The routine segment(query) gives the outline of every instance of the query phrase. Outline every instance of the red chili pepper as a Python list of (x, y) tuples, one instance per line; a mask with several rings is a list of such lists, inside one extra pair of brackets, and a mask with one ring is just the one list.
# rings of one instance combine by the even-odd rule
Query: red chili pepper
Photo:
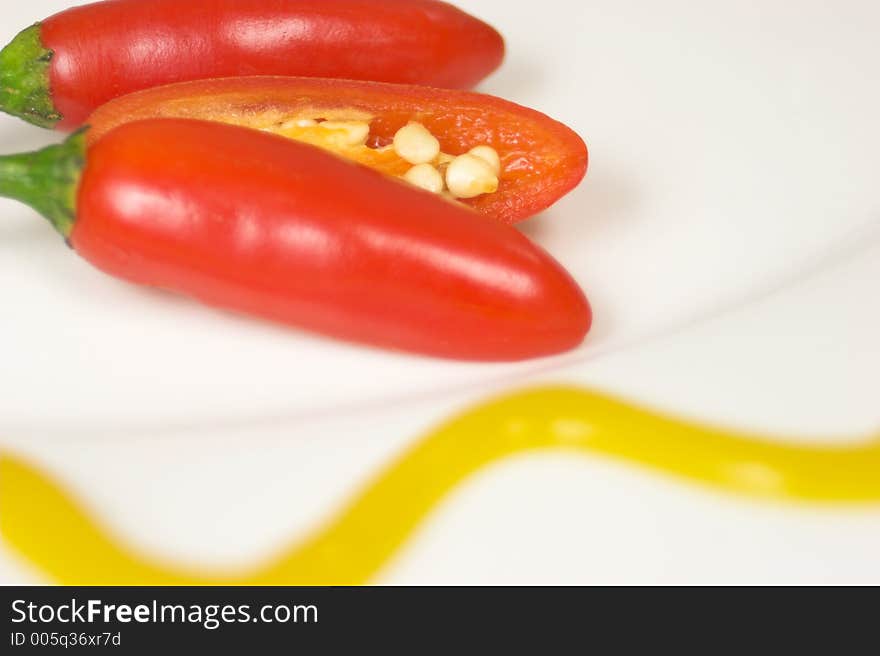
[[(588, 154), (583, 140), (569, 128), (541, 113), (492, 96), (463, 91), (440, 90), (416, 86), (308, 78), (251, 77), (193, 81), (151, 89), (119, 98), (98, 109), (89, 119), (91, 141), (117, 126), (135, 120), (158, 117), (185, 117), (224, 122), (264, 130), (318, 145), (390, 175), (403, 176), (412, 165), (397, 155), (389, 145), (397, 131), (410, 121), (417, 121), (438, 139), (441, 151), (458, 156), (476, 146), (488, 145), (498, 152), (501, 164), (498, 191), (462, 201), (480, 212), (506, 222), (517, 222), (542, 211), (576, 186), (586, 173)], [(321, 129), (321, 124), (301, 128), (297, 121), (321, 118), (332, 119), (334, 126), (345, 120), (369, 124), (369, 135), (361, 134), (354, 144), (336, 138), (338, 133)]]
[(472, 86), (499, 66), (504, 54), (504, 41), (492, 27), (448, 4), (434, 0), (170, 0), (107, 0), (63, 11), (22, 32), (0, 55), (0, 108), (44, 127), (76, 128), (98, 106), (115, 97), (141, 89), (186, 80), (255, 74), (320, 76), (458, 87)]
[(212, 304), (350, 340), (444, 357), (480, 360), (515, 360), (560, 352), (579, 345), (591, 324), (591, 310), (578, 286), (557, 262), (515, 229), (314, 148), (244, 128), (200, 121), (161, 119), (128, 123), (109, 133), (87, 150), (82, 134), (37, 153), (0, 158), (0, 194), (24, 200), (45, 214), (80, 254), (104, 271), (134, 282), (174, 290)]

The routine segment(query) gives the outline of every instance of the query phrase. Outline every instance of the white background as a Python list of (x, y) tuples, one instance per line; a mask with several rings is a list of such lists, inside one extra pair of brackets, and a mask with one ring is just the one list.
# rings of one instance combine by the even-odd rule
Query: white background
[[(542, 381), (578, 382), (678, 414), (720, 424), (816, 439), (852, 439), (879, 431), (880, 223), (876, 157), (880, 149), (880, 46), (876, 44), (877, 3), (624, 1), (518, 3), (462, 0), (458, 4), (495, 25), (507, 38), (508, 60), (480, 89), (542, 110), (576, 128), (590, 146), (591, 168), (583, 187), (523, 228), (572, 270), (594, 303), (596, 329), (583, 348), (567, 356), (519, 365), (456, 364), (348, 346), (235, 317), (109, 279), (67, 250), (46, 224), (15, 203), (0, 201), (0, 440), (47, 466), (124, 538), (160, 556), (201, 564), (247, 564), (308, 532), (387, 461), (440, 419), (488, 395)], [(880, 510), (835, 510), (746, 502), (601, 459), (546, 454), (513, 459), (486, 471), (452, 494), (380, 579), (395, 583), (880, 581)], [(0, 39), (70, 3), (36, 1), (0, 7)], [(2, 152), (33, 148), (58, 138), (5, 117), (0, 119)], [(0, 546), (0, 580), (41, 580)]]

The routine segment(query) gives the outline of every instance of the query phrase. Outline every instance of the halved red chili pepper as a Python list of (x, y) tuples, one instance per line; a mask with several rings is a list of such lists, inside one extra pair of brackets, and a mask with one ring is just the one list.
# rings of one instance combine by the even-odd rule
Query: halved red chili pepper
[(133, 91), (184, 80), (243, 75), (299, 75), (374, 80), (454, 87), (471, 87), (499, 66), (504, 56), (504, 41), (492, 27), (448, 4), (434, 0), (168, 0), (107, 0), (63, 11), (24, 31), (0, 55), (0, 108), (44, 127), (75, 128), (103, 102)]
[(443, 90), (417, 86), (306, 78), (252, 77), (194, 81), (146, 90), (120, 98), (98, 109), (90, 118), (90, 139), (95, 139), (122, 123), (152, 117), (184, 117), (224, 122), (272, 132), (319, 146), (393, 176), (404, 176), (418, 159), (409, 162), (399, 155), (393, 144), (396, 133), (410, 122), (416, 122), (437, 139), (440, 152), (429, 161), (442, 172), (453, 158), (476, 147), (489, 146), (501, 159), (496, 191), (461, 200), (482, 213), (505, 222), (517, 222), (545, 209), (577, 185), (586, 173), (588, 154), (583, 140), (571, 129), (541, 113), (496, 97), (464, 91)]
[(591, 310), (580, 288), (557, 262), (513, 228), (312, 147), (240, 127), (193, 120), (157, 119), (125, 124), (87, 148), (82, 134), (37, 153), (0, 158), (0, 194), (25, 201), (45, 214), (80, 254), (104, 271), (134, 282), (177, 291), (212, 304), (354, 341), (437, 356), (479, 360), (515, 360), (560, 352), (580, 344), (591, 323)]

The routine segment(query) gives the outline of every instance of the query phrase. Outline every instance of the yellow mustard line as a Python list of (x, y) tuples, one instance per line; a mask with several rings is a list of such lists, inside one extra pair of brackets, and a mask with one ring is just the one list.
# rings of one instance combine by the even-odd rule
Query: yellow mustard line
[(697, 426), (648, 412), (592, 392), (568, 388), (548, 388), (514, 394), (470, 410), (431, 433), (389, 467), (322, 530), (258, 568), (243, 572), (191, 571), (152, 559), (121, 543), (87, 516), (71, 497), (36, 470), (9, 454), (0, 454), (0, 530), (10, 545), (51, 579), (63, 584), (148, 585), (316, 585), (361, 584), (371, 581), (436, 504), (459, 483), (478, 470), (504, 457), (537, 449), (559, 449), (602, 455), (633, 462), (692, 481), (727, 491), (776, 500), (863, 503), (880, 503), (880, 440), (847, 446), (805, 446)]

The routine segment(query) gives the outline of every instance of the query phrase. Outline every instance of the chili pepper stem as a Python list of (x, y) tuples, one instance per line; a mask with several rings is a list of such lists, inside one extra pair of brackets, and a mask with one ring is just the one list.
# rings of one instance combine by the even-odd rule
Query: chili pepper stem
[(0, 157), (0, 195), (20, 201), (28, 205), (47, 218), (59, 233), (67, 239), (70, 235), (75, 221), (76, 196), (85, 160), (86, 143), (85, 138), (86, 128), (70, 136), (65, 142), (33, 152)]
[(41, 25), (37, 23), (18, 34), (0, 53), (0, 110), (23, 119), (40, 127), (53, 128), (63, 117), (55, 107), (51, 97), (49, 78), (49, 68), (54, 53), (43, 45), (41, 37)]

